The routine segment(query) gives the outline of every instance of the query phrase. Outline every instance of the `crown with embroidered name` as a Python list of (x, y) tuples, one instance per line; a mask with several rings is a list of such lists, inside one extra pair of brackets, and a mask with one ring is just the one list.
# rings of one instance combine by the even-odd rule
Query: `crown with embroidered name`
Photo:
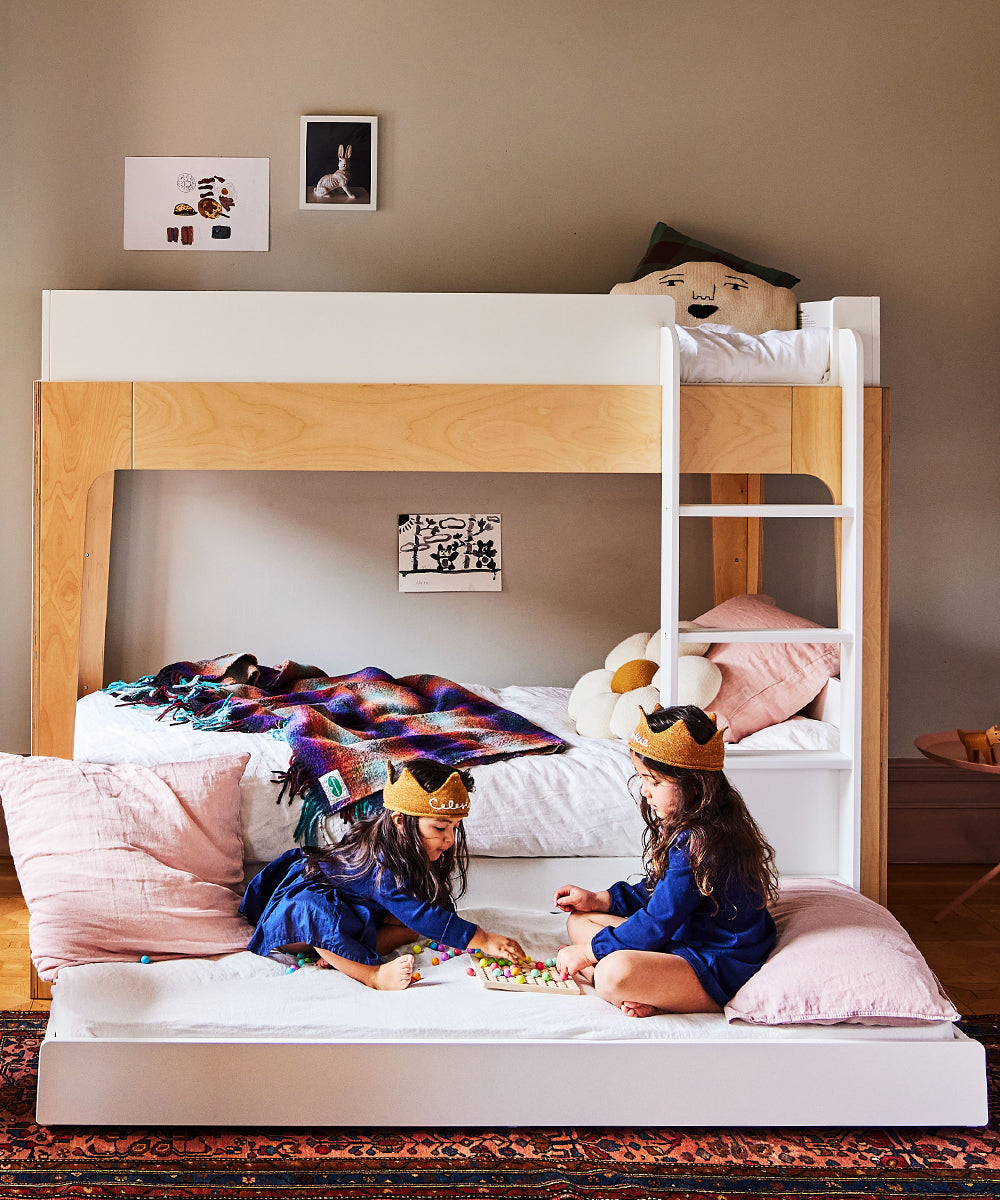
[[(629, 747), (642, 757), (670, 766), (705, 771), (722, 771), (724, 764), (725, 752), (723, 736), (725, 729), (718, 729), (706, 744), (699, 744), (690, 732), (683, 719), (679, 719), (661, 732), (650, 731), (646, 712), (640, 707), (639, 723), (629, 740)], [(716, 713), (707, 713), (708, 717), (715, 723)]]
[(458, 771), (452, 771), (441, 785), (433, 792), (427, 792), (405, 766), (392, 780), (392, 771), (388, 769), (388, 778), (383, 790), (383, 808), (415, 817), (441, 817), (449, 819), (464, 819), (470, 811), (470, 797)]

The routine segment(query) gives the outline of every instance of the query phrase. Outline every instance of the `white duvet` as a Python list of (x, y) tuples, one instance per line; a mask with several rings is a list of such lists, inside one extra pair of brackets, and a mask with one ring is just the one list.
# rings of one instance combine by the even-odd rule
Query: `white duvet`
[(771, 330), (755, 336), (731, 326), (707, 323), (696, 327), (676, 326), (680, 347), (680, 377), (682, 382), (693, 383), (821, 384), (829, 381), (830, 330), (821, 326), (795, 330)]
[[(644, 828), (636, 803), (627, 789), (632, 770), (625, 743), (578, 736), (567, 712), (569, 689), (555, 687), (466, 685), (488, 700), (523, 715), (563, 739), (569, 748), (561, 754), (527, 755), (474, 769), (476, 787), (465, 827), (470, 854), (497, 857), (630, 857), (638, 853)], [(77, 705), (74, 755), (77, 759), (112, 764), (130, 761), (144, 765), (248, 752), (251, 758), (241, 783), (243, 836), (247, 863), (268, 862), (293, 845), (299, 805), (279, 800), (274, 775), (288, 768), (289, 744), (273, 735), (198, 731), (189, 725), (157, 720), (157, 710), (139, 706), (123, 706), (104, 691), (82, 698)], [(836, 746), (837, 728), (821, 721), (793, 720), (760, 732), (727, 749), (732, 757), (752, 750), (827, 749)]]

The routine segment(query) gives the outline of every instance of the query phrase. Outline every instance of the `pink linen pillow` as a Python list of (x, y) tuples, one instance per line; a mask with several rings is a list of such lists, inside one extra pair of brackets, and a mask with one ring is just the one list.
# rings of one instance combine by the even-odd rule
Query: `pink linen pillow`
[(783, 884), (772, 912), (779, 932), (776, 948), (760, 970), (741, 988), (725, 1008), (727, 1020), (766, 1025), (842, 1023), (871, 1026), (902, 1026), (958, 1020), (959, 1015), (907, 933), (887, 910), (843, 884), (824, 880), (800, 880)]
[(248, 754), (148, 767), (126, 764), (112, 766), (50, 758), (0, 753), (0, 790), (15, 867), (28, 910), (31, 958), (41, 978), (53, 980), (61, 967), (92, 962), (131, 961), (230, 952), (245, 949), (251, 930), (238, 912), (243, 855), (239, 826), (240, 780), (249, 758)]
[[(736, 742), (754, 732), (788, 719), (816, 697), (829, 679), (840, 672), (840, 657), (838, 644), (806, 643), (766, 643), (725, 642), (713, 644), (705, 656), (720, 668), (722, 675), (720, 688), (711, 705), (721, 724), (727, 725), (724, 741)], [(772, 598), (764, 595), (740, 595), (726, 601), (697, 618), (697, 625), (726, 629), (779, 629), (820, 628), (816, 623), (779, 609)]]

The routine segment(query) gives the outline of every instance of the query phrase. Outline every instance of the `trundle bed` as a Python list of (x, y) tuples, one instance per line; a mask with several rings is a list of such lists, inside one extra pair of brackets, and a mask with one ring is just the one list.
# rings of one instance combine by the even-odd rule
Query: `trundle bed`
[[(156, 762), (247, 752), (242, 822), (247, 833), (274, 748), (157, 724), (148, 712), (114, 709), (102, 690), (114, 471), (204, 469), (646, 472), (662, 473), (662, 692), (675, 695), (679, 631), (677, 527), (687, 515), (714, 519), (717, 601), (761, 588), (755, 544), (762, 519), (815, 515), (836, 522), (839, 623), (832, 629), (726, 629), (714, 638), (729, 643), (821, 643), (840, 647), (840, 672), (810, 713), (835, 732), (822, 749), (728, 747), (726, 768), (777, 849), (787, 947), (773, 961), (793, 962), (792, 934), (808, 926), (807, 986), (815, 974), (848, 980), (856, 945), (838, 940), (837, 925), (870, 926), (865, 952), (890, 954), (883, 917), (885, 844), (885, 559), (887, 395), (878, 385), (878, 301), (855, 297), (803, 306), (803, 324), (829, 332), (828, 378), (780, 385), (683, 385), (672, 301), (660, 297), (370, 294), (46, 292), (43, 379), (37, 387), (33, 756), (72, 757), (101, 762)], [(593, 996), (523, 997), (486, 991), (464, 973), (461, 956), (426, 969), (423, 983), (402, 994), (372, 993), (332, 971), (295, 970), (244, 952), (142, 964), (136, 961), (68, 966), (59, 973), (39, 1066), (38, 1118), (43, 1124), (330, 1125), (660, 1125), (979, 1124), (987, 1120), (984, 1049), (957, 1031), (943, 996), (937, 1019), (859, 1007), (852, 1017), (787, 1006), (769, 1018), (766, 997), (718, 1016), (629, 1019)], [(549, 910), (552, 887), (571, 881), (598, 888), (639, 871), (636, 814), (617, 806), (629, 771), (622, 745), (603, 745), (595, 762), (565, 716), (566, 689), (513, 687), (485, 693), (564, 737), (566, 754), (522, 758), (476, 770), (470, 887), (459, 908), (520, 935), (531, 953), (554, 953), (563, 919)], [(578, 790), (549, 780), (576, 756), (608, 800), (596, 833), (574, 843), (575, 813), (538, 843), (518, 842), (509, 796), (521, 787)], [(756, 481), (768, 473), (818, 475), (833, 498), (813, 511), (757, 502)], [(682, 471), (711, 475), (713, 505), (680, 505), (678, 483)], [(243, 846), (246, 859), (267, 858), (288, 831), (263, 826)], [(224, 298), (227, 322), (212, 322)]]

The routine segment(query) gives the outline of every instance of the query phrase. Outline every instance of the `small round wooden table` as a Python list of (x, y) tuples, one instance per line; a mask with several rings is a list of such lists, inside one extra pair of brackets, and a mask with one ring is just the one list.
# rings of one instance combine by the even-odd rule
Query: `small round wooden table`
[[(927, 758), (964, 770), (1000, 775), (1000, 765), (969, 761), (956, 729), (922, 735), (914, 740), (915, 747)], [(1000, 862), (937, 913), (934, 922), (940, 921), (1000, 873)]]

